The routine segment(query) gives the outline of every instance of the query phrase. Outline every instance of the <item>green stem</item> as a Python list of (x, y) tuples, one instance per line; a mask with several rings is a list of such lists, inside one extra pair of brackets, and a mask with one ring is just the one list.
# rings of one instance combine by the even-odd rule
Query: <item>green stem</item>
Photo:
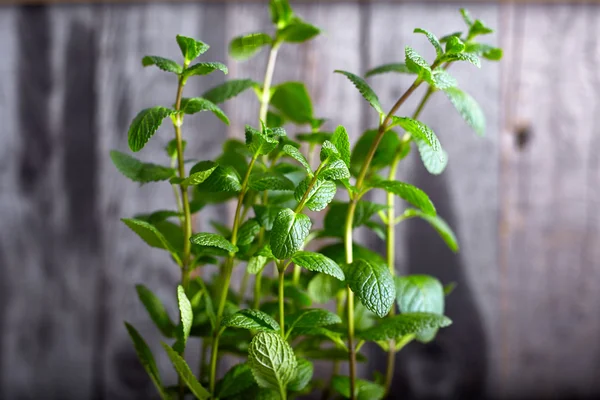
[[(182, 286), (187, 289), (189, 278), (189, 265), (191, 249), (191, 243), (189, 239), (192, 235), (192, 226), (188, 192), (186, 187), (180, 185), (181, 196), (181, 200), (183, 208), (184, 218), (182, 228), (184, 232), (184, 239), (182, 279)], [(186, 176), (183, 149), (183, 143), (181, 129), (183, 122), (182, 116), (178, 115), (174, 125), (177, 150), (178, 174), (181, 179), (185, 179)], [(175, 110), (179, 111), (181, 106), (181, 102), (185, 80), (181, 77), (179, 80), (175, 104)]]
[[(216, 317), (216, 323), (213, 336), (213, 342), (211, 358), (210, 383), (210, 392), (214, 395), (216, 380), (216, 372), (219, 340), (221, 332), (220, 326), (231, 281), (231, 277), (234, 264), (234, 254), (230, 254), (225, 262), (223, 274), (224, 280), (220, 296)], [(237, 242), (237, 236), (240, 223), (240, 215), (245, 195), (247, 191), (249, 178), (258, 155), (254, 154), (250, 162), (242, 183), (234, 217), (231, 239), (231, 242), (234, 246)]]
[[(347, 294), (348, 346), (349, 354), (350, 389), (351, 399), (355, 400), (356, 374), (356, 356), (354, 344), (354, 335), (355, 331), (354, 326), (354, 294), (348, 284), (346, 288)], [(345, 242), (346, 264), (350, 266), (353, 262), (353, 243), (352, 239), (353, 233), (353, 220), (357, 202), (351, 199), (349, 206), (345, 227)]]
[(218, 352), (219, 343), (220, 335), (219, 329), (216, 329), (213, 335), (213, 339), (211, 352), (210, 373), (209, 382), (210, 386), (210, 390), (214, 398), (215, 390), (215, 386), (217, 366)]
[[(386, 253), (388, 266), (392, 276), (396, 276), (395, 265), (395, 228), (396, 224), (395, 207), (395, 195), (392, 193), (387, 193), (387, 217), (385, 222), (387, 231), (386, 240)], [(395, 366), (396, 344), (394, 339), (389, 341), (389, 348), (387, 356), (387, 361), (385, 387), (386, 396), (389, 392), (393, 379)], [(430, 86), (418, 105), (412, 117), (413, 119), (417, 119), (423, 110), (426, 103), (434, 92), (434, 89)], [(400, 149), (397, 153), (390, 167), (388, 178), (390, 180), (396, 179), (398, 165), (402, 153)], [(389, 313), (390, 316), (395, 315), (395, 306), (393, 305)], [(408, 135), (404, 142), (410, 141), (410, 135)]]
[(281, 260), (278, 264), (278, 271), (279, 275), (278, 290), (279, 312), (280, 325), (282, 338), (285, 340), (285, 329), (284, 325), (285, 317), (285, 302), (284, 293), (285, 265), (285, 261)]
[(261, 98), (261, 102), (259, 114), (259, 120), (266, 123), (267, 113), (271, 95), (270, 92), (272, 80), (273, 75), (277, 56), (279, 47), (279, 43), (275, 42), (270, 49), (264, 80)]
[[(421, 84), (422, 80), (416, 79), (413, 83), (394, 105), (385, 117), (378, 128), (378, 132), (368, 152), (360, 171), (355, 184), (359, 194), (351, 197), (348, 210), (345, 227), (345, 240), (346, 262), (349, 266), (353, 261), (353, 251), (352, 247), (353, 233), (353, 222), (357, 204), (368, 169), (381, 140), (390, 125), (393, 116), (400, 107)], [(347, 287), (347, 299), (348, 337), (350, 380), (350, 387), (351, 399), (355, 400), (356, 374), (356, 352), (354, 346), (354, 294), (348, 285)], [(432, 68), (436, 67), (435, 62)]]
[[(192, 235), (192, 226), (188, 192), (187, 188), (181, 185), (180, 187), (181, 195), (181, 202), (184, 214), (182, 224), (182, 229), (184, 233), (184, 245), (182, 263), (182, 286), (186, 291), (189, 283), (189, 268), (191, 249), (191, 244), (190, 239)], [(178, 174), (181, 179), (185, 179), (186, 175), (185, 168), (181, 127), (183, 123), (183, 118), (179, 113), (174, 124), (175, 136), (177, 147), (177, 152)], [(175, 104), (175, 109), (178, 113), (181, 107), (181, 102), (185, 80), (182, 76), (178, 81), (178, 85)], [(185, 386), (183, 380), (178, 375), (179, 391), (179, 399), (183, 400), (185, 396)], [(184, 358), (184, 351), (182, 350), (179, 355)]]

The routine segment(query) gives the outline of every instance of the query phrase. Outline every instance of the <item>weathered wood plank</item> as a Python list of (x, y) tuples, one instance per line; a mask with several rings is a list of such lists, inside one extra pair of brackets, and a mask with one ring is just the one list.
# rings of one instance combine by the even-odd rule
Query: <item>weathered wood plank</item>
[[(57, 10), (40, 7), (14, 9), (3, 17), (2, 27), (12, 27), (13, 33), (5, 32), (12, 62), (5, 65), (8, 69), (4, 88), (6, 110), (11, 113), (2, 121), (11, 128), (3, 138), (3, 150), (8, 151), (5, 181), (10, 186), (3, 190), (3, 220), (5, 228), (2, 241), (9, 288), (3, 335), (3, 379), (10, 385), (3, 390), (8, 398), (87, 398), (91, 396), (94, 348), (94, 297), (82, 295), (93, 293), (102, 248), (99, 244), (100, 225), (95, 212), (97, 191), (93, 102), (79, 100), (94, 89), (95, 52), (92, 33), (85, 26), (85, 14), (66, 16), (63, 26), (56, 24)], [(72, 58), (83, 55), (77, 64), (63, 65), (57, 59)], [(67, 41), (61, 26), (71, 28), (71, 40)], [(61, 103), (72, 112), (62, 112)]]
[[(600, 53), (599, 32), (600, 7), (595, 6), (573, 5), (546, 7), (532, 5), (513, 8), (507, 17), (511, 30), (505, 33), (511, 38), (503, 103), (507, 109), (502, 128), (502, 181), (504, 189), (502, 198), (503, 256), (501, 267), (504, 299), (502, 317), (504, 350), (502, 357), (506, 396), (520, 395), (553, 398), (596, 396), (600, 393), (600, 384), (597, 379), (600, 350), (596, 339), (600, 326), (597, 309), (600, 297), (594, 286), (600, 273), (597, 244), (600, 221), (595, 216), (598, 159), (597, 152), (599, 105), (597, 95), (600, 73), (597, 68)], [(516, 136), (528, 138), (520, 147)]]
[[(428, 345), (412, 344), (398, 356), (399, 369), (393, 388), (408, 398), (482, 398), (486, 392), (485, 383), (490, 376), (488, 368), (493, 362), (489, 354), (495, 340), (497, 297), (495, 292), (497, 277), (497, 219), (498, 127), (499, 68), (497, 64), (485, 63), (480, 72), (470, 64), (453, 65), (450, 71), (458, 80), (461, 87), (479, 101), (487, 117), (487, 133), (485, 138), (477, 137), (441, 92), (433, 96), (420, 118), (436, 132), (449, 156), (448, 169), (440, 176), (430, 176), (423, 167), (416, 150), (401, 164), (399, 179), (412, 183), (425, 190), (436, 205), (440, 216), (448, 221), (457, 234), (461, 247), (459, 255), (452, 254), (431, 228), (422, 221), (407, 221), (400, 226), (396, 246), (396, 270), (400, 273), (426, 273), (436, 276), (444, 283), (457, 282), (458, 288), (447, 300), (447, 313), (454, 321), (454, 326), (441, 331), (436, 342)], [(424, 36), (412, 33), (415, 26), (427, 29), (440, 36), (465, 29), (456, 5), (425, 5), (421, 4), (383, 5), (372, 5), (371, 28), (366, 54), (370, 67), (404, 60), (404, 46), (409, 45), (430, 60), (436, 55)], [(389, 74), (375, 77), (371, 81), (385, 108), (389, 109), (413, 81), (413, 76)], [(493, 26), (498, 26), (498, 6), (471, 6), (470, 13)], [(421, 88), (402, 108), (398, 114), (411, 116), (426, 89)], [(376, 113), (370, 112), (371, 127), (376, 123)], [(487, 40), (493, 44), (499, 39), (496, 35)], [(382, 194), (378, 199), (385, 202)]]

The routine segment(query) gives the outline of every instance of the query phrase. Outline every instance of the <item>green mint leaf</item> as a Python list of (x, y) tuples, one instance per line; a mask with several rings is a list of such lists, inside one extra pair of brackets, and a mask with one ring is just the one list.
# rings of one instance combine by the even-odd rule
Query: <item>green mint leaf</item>
[(309, 360), (302, 358), (298, 358), (297, 361), (298, 365), (297, 368), (297, 372), (295, 376), (289, 383), (287, 387), (289, 391), (300, 391), (304, 389), (310, 382), (313, 376), (314, 370), (313, 364)]
[(452, 37), (456, 37), (460, 38), (462, 36), (462, 32), (458, 31), (460, 32), (456, 32), (443, 36), (440, 40), (441, 43), (447, 43)]
[(257, 219), (260, 225), (265, 228), (266, 232), (272, 230), (274, 222), (277, 216), (284, 208), (276, 206), (268, 205), (270, 206), (260, 205), (254, 205), (253, 208)]
[(369, 77), (380, 74), (393, 72), (398, 73), (404, 73), (408, 74), (413, 73), (408, 67), (405, 63), (390, 63), (386, 64), (373, 68), (366, 72), (365, 77)]
[(219, 62), (200, 62), (189, 67), (184, 70), (182, 74), (185, 80), (191, 76), (196, 76), (196, 75), (200, 76), (207, 75), (213, 72), (218, 70), (226, 74), (228, 73), (228, 68), (223, 64)]
[(344, 288), (344, 285), (336, 278), (330, 275), (320, 274), (316, 274), (310, 281), (307, 288), (308, 294), (315, 302), (323, 304), (328, 302), (336, 296), (338, 292)]
[(447, 245), (453, 252), (457, 252), (459, 248), (457, 239), (453, 231), (448, 225), (441, 217), (437, 216), (432, 216), (415, 209), (407, 209), (403, 214), (405, 218), (418, 217), (428, 222), (438, 233)]
[(288, 383), (293, 380), (297, 372), (297, 362), (296, 357), (290, 345), (282, 338), (280, 334), (272, 332), (259, 332), (252, 340), (249, 346), (248, 353), (248, 364), (251, 369), (255, 379), (260, 387), (284, 392)]
[(302, 328), (296, 327), (295, 326), (294, 331), (291, 335), (292, 337), (305, 336), (311, 336), (329, 339), (337, 346), (342, 349), (346, 349), (347, 347), (344, 341), (340, 332), (336, 332), (322, 327), (306, 327)]
[(300, 82), (285, 82), (273, 88), (273, 93), (270, 102), (270, 104), (281, 112), (285, 118), (299, 124), (311, 123), (313, 116), (313, 111), (311, 99), (304, 84)]
[(373, 187), (382, 189), (387, 192), (392, 193), (416, 207), (427, 214), (435, 216), (436, 214), (436, 209), (426, 193), (420, 189), (410, 184), (398, 181), (384, 180), (377, 180), (369, 184)]
[(147, 344), (142, 337), (134, 327), (126, 322), (124, 323), (134, 345), (138, 357), (143, 367), (151, 379), (159, 393), (162, 400), (171, 400), (171, 398), (163, 387), (161, 381), (160, 375), (153, 355)]
[(211, 233), (201, 232), (193, 235), (190, 239), (192, 243), (200, 246), (215, 247), (226, 251), (230, 253), (234, 253), (238, 251), (238, 248), (222, 236), (217, 234)]
[(439, 57), (443, 55), (444, 51), (438, 39), (434, 34), (429, 31), (420, 28), (416, 28), (413, 33), (420, 33), (425, 35), (434, 48), (436, 52), (437, 57)]
[(270, 0), (269, 7), (272, 22), (279, 28), (284, 28), (293, 17), (293, 11), (290, 5), (288, 0)]
[(222, 325), (226, 327), (240, 328), (250, 330), (280, 332), (280, 325), (270, 316), (262, 311), (250, 309), (243, 309), (223, 319)]
[(446, 42), (445, 51), (447, 54), (451, 54), (462, 53), (465, 49), (465, 45), (464, 43), (459, 37), (455, 36), (450, 36)]
[(206, 52), (210, 47), (210, 46), (205, 43), (186, 36), (176, 35), (176, 40), (180, 48), (186, 64), (188, 64), (195, 59), (200, 55)]
[(177, 329), (177, 341), (173, 346), (177, 352), (182, 353), (184, 350), (189, 337), (193, 320), (193, 313), (191, 304), (182, 286), (180, 284), (177, 288), (178, 305), (180, 314), (180, 323)]
[(285, 131), (282, 129), (272, 129), (268, 128), (263, 131), (257, 130), (246, 124), (245, 130), (246, 144), (252, 154), (265, 155), (276, 149), (279, 145), (279, 141), (281, 137), (285, 136)]
[(363, 79), (356, 75), (346, 71), (338, 70), (334, 71), (334, 72), (342, 74), (346, 76), (354, 85), (358, 89), (361, 94), (369, 103), (379, 114), (383, 114), (384, 112), (380, 104), (378, 97), (372, 89)]
[(317, 144), (321, 145), (327, 140), (331, 140), (332, 133), (326, 132), (316, 132), (314, 133), (301, 133), (296, 135), (296, 139), (299, 141), (304, 142), (315, 145)]
[(271, 190), (278, 190), (293, 191), (295, 187), (294, 183), (284, 176), (284, 175), (272, 172), (267, 172), (265, 173), (256, 173), (251, 175), (249, 182), (249, 187), (254, 190), (260, 191)]
[[(423, 312), (431, 313), (439, 315), (444, 315), (445, 296), (443, 287), (439, 280), (431, 276), (425, 275), (410, 275), (402, 277), (396, 277), (397, 304), (402, 313)], [(436, 328), (419, 332), (416, 337), (420, 342), (428, 342), (434, 339), (437, 332)]]
[(305, 309), (293, 314), (286, 316), (286, 325), (289, 327), (287, 331), (291, 332), (296, 328), (308, 328), (325, 326), (337, 324), (342, 322), (341, 318), (336, 314), (324, 309), (316, 308), (312, 309)]
[(205, 111), (210, 111), (218, 118), (227, 125), (229, 125), (229, 120), (225, 113), (216, 105), (210, 101), (203, 98), (197, 97), (195, 98), (183, 98), (181, 101), (181, 111), (187, 114), (194, 114), (198, 112)]
[(382, 341), (399, 338), (406, 335), (415, 334), (432, 329), (446, 327), (451, 324), (451, 320), (445, 316), (429, 313), (413, 312), (415, 313), (405, 313), (381, 320), (373, 327), (361, 332), (359, 335), (362, 339), (370, 341)]
[(312, 170), (309, 164), (306, 159), (300, 151), (295, 147), (287, 144), (283, 146), (283, 152), (291, 157), (300, 163), (305, 169), (310, 176), (312, 174)]
[(206, 99), (216, 104), (222, 103), (240, 94), (250, 88), (257, 87), (258, 83), (250, 79), (236, 79), (232, 80), (229, 80), (203, 93), (201, 97)]
[[(384, 398), (385, 394), (385, 388), (379, 384), (361, 379), (357, 379), (355, 388), (356, 400), (380, 400)], [(332, 380), (332, 386), (335, 391), (346, 398), (350, 398), (350, 382), (349, 377), (336, 375)]]
[(481, 67), (481, 62), (479, 58), (474, 54), (470, 53), (449, 53), (451, 54), (446, 54), (443, 58), (444, 63), (445, 62), (460, 61), (465, 61), (469, 62), (479, 68)]
[(451, 75), (443, 68), (439, 68), (434, 70), (432, 74), (432, 82), (434, 87), (441, 90), (457, 86), (457, 82), (455, 78)]
[(281, 40), (290, 43), (301, 43), (309, 40), (318, 35), (322, 31), (318, 28), (298, 18), (294, 18), (282, 29), (278, 30), (277, 35), (278, 40)]
[[(177, 158), (178, 154), (177, 145), (177, 139), (173, 139), (168, 142), (168, 143), (165, 149), (167, 153), (167, 154), (170, 158), (175, 160)], [(183, 151), (184, 153), (187, 145), (187, 142), (184, 140), (182, 140), (182, 145)]]
[(271, 233), (270, 240), (271, 249), (273, 254), (277, 259), (282, 260), (289, 258), (304, 245), (304, 242), (310, 231), (312, 224), (310, 218), (303, 214), (297, 214), (290, 209), (283, 209), (275, 219)]
[(321, 254), (307, 251), (297, 251), (292, 257), (292, 262), (297, 265), (311, 271), (323, 273), (333, 277), (344, 282), (345, 278), (344, 272), (336, 262)]
[(388, 268), (378, 264), (374, 264), (362, 259), (358, 259), (350, 266), (345, 270), (347, 283), (367, 309), (382, 318), (386, 316), (393, 304), (396, 296), (393, 278)]
[(248, 245), (252, 243), (258, 234), (260, 230), (260, 226), (258, 222), (254, 219), (249, 219), (242, 224), (239, 229), (238, 234), (237, 245), (242, 246)]
[(492, 61), (498, 61), (502, 59), (503, 53), (503, 49), (495, 47), (487, 44), (470, 42), (466, 43), (465, 52), (474, 54), (485, 58)]
[(158, 106), (159, 107), (148, 108), (140, 111), (130, 125), (128, 132), (128, 142), (130, 149), (134, 152), (141, 150), (149, 140), (156, 132), (165, 118), (175, 114), (175, 110)]
[(168, 345), (164, 343), (161, 343), (179, 376), (183, 380), (194, 396), (198, 399), (202, 400), (211, 398), (211, 394), (200, 384), (184, 359), (174, 350)]
[(205, 170), (201, 170), (190, 174), (190, 176), (184, 179), (180, 184), (185, 187), (191, 186), (198, 185), (204, 182), (208, 179), (218, 166), (214, 165), (210, 168)]
[(149, 314), (151, 319), (159, 329), (163, 336), (168, 337), (173, 337), (175, 329), (175, 326), (171, 320), (162, 302), (155, 296), (153, 292), (144, 285), (139, 284), (135, 286), (139, 298)]
[(420, 78), (426, 81), (430, 81), (431, 73), (432, 73), (431, 68), (428, 62), (412, 48), (406, 45), (405, 50), (405, 62), (408, 69), (414, 73), (418, 74)]
[(278, 114), (273, 111), (269, 110), (267, 113), (266, 124), (266, 126), (273, 127), (281, 127), (286, 123), (285, 119), (282, 115)]
[(217, 397), (222, 399), (234, 396), (246, 391), (256, 384), (250, 368), (247, 363), (240, 363), (232, 367), (219, 382), (217, 385)]
[[(437, 156), (440, 163), (446, 161), (446, 156), (436, 135), (428, 126), (421, 122), (407, 117), (392, 117), (392, 126), (398, 125), (415, 138), (421, 152), (421, 143), (424, 143), (430, 147), (433, 155)], [(425, 159), (423, 159), (424, 163)]]
[(457, 283), (455, 282), (450, 282), (450, 283), (444, 286), (444, 294), (445, 296), (449, 296), (456, 288), (457, 287)]
[(463, 118), (475, 131), (478, 135), (483, 136), (485, 135), (485, 129), (486, 121), (484, 113), (477, 102), (467, 93), (457, 88), (446, 88), (444, 91), (449, 99)]
[(419, 151), (420, 157), (424, 165), (428, 172), (434, 175), (441, 174), (445, 169), (447, 165), (448, 161), (448, 155), (442, 148), (441, 152), (436, 150), (432, 147), (426, 141), (419, 139), (414, 138), (416, 143)]
[(110, 154), (111, 159), (116, 168), (126, 177), (135, 182), (145, 183), (169, 180), (171, 178), (177, 173), (173, 168), (166, 167), (149, 163), (144, 163), (124, 153), (112, 150)]
[(325, 161), (329, 159), (331, 161), (338, 159), (342, 156), (341, 155), (340, 153), (333, 143), (328, 140), (325, 140), (322, 145), (320, 153), (320, 159), (321, 161)]
[(164, 71), (179, 74), (183, 71), (183, 67), (174, 61), (169, 59), (157, 56), (145, 56), (142, 60), (142, 64), (144, 67), (149, 66), (155, 66)]
[(198, 173), (213, 170), (209, 177), (197, 187), (200, 192), (218, 193), (216, 192), (237, 192), (241, 190), (240, 178), (235, 169), (229, 166), (223, 167), (211, 161), (201, 161), (193, 166), (190, 172), (190, 177)]
[(248, 262), (247, 267), (248, 273), (255, 275), (262, 271), (264, 267), (265, 267), (269, 260), (269, 258), (265, 256), (261, 255), (257, 255), (252, 257), (251, 257)]
[[(400, 144), (400, 140), (397, 133), (391, 130), (387, 130), (384, 134), (378, 147), (377, 148), (370, 165), (371, 170), (376, 171), (382, 168), (389, 166), (395, 158), (397, 149)], [(361, 136), (354, 146), (351, 157), (351, 170), (354, 175), (358, 174), (375, 139), (378, 133), (377, 130), (368, 130)]]
[(341, 180), (345, 179), (350, 178), (351, 174), (345, 162), (341, 158), (328, 163), (319, 174), (319, 178), (327, 180)]
[[(323, 222), (325, 231), (327, 236), (338, 237), (343, 237), (344, 229), (348, 208), (348, 203), (344, 202), (332, 202)], [(361, 200), (357, 204), (354, 215), (353, 228), (356, 228), (363, 225), (375, 214), (386, 209), (386, 205), (379, 204)]]
[(477, 19), (472, 24), (469, 29), (468, 36), (469, 40), (477, 36), (482, 35), (490, 34), (494, 32), (495, 31), (484, 24), (481, 20)]
[(350, 168), (351, 154), (349, 137), (345, 128), (340, 125), (336, 129), (331, 139), (331, 143), (335, 146), (339, 153), (340, 157), (344, 162), (348, 168)]
[[(310, 190), (306, 198), (305, 206), (309, 208), (312, 211), (320, 211), (326, 208), (329, 203), (333, 200), (337, 189), (335, 183), (331, 181), (322, 179), (317, 179)], [(304, 196), (313, 178), (308, 177), (298, 185), (295, 191), (295, 197), (298, 202), (300, 202)]]
[(237, 60), (246, 60), (257, 54), (262, 47), (272, 44), (272, 39), (267, 33), (252, 33), (234, 38), (230, 43), (229, 48), (229, 53), (231, 57)]
[(145, 221), (136, 219), (125, 219), (120, 219), (145, 242), (152, 247), (163, 249), (169, 251), (178, 262), (180, 261), (175, 249), (157, 228)]
[(473, 23), (474, 22), (469, 12), (469, 11), (464, 8), (461, 8), (460, 11), (461, 14), (465, 23), (469, 28)]

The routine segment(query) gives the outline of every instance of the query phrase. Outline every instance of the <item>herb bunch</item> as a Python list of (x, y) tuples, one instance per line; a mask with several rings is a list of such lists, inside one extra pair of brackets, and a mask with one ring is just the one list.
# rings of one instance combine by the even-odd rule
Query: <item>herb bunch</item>
[[(168, 118), (174, 127), (174, 137), (165, 148), (170, 165), (147, 164), (129, 155), (112, 150), (111, 157), (119, 172), (137, 183), (168, 182), (174, 194), (175, 207), (122, 219), (125, 224), (150, 246), (167, 251), (182, 273), (176, 292), (180, 317), (174, 323), (160, 300), (145, 286), (137, 285), (138, 296), (167, 342), (161, 343), (179, 376), (177, 385), (164, 385), (150, 348), (133, 326), (125, 323), (142, 364), (163, 399), (194, 397), (200, 399), (288, 399), (320, 390), (324, 399), (335, 395), (355, 399), (382, 399), (393, 382), (395, 353), (414, 340), (425, 342), (433, 340), (438, 330), (452, 323), (444, 314), (444, 298), (452, 289), (452, 285), (443, 286), (435, 277), (423, 275), (397, 276), (395, 268), (395, 227), (404, 220), (419, 217), (430, 224), (453, 251), (459, 250), (455, 234), (439, 215), (427, 194), (413, 185), (395, 180), (398, 164), (416, 147), (427, 171), (439, 175), (447, 165), (447, 157), (435, 133), (418, 118), (432, 94), (442, 91), (477, 134), (484, 135), (485, 117), (474, 99), (458, 88), (448, 69), (452, 63), (465, 61), (479, 67), (481, 58), (498, 61), (502, 55), (501, 50), (475, 40), (493, 31), (480, 20), (473, 20), (465, 10), (460, 10), (468, 30), (437, 38), (432, 32), (416, 28), (435, 48), (436, 58), (430, 63), (409, 46), (405, 50), (405, 62), (383, 65), (367, 72), (366, 77), (387, 73), (414, 75), (414, 82), (386, 113), (366, 80), (348, 71), (334, 71), (347, 77), (379, 115), (379, 126), (363, 133), (353, 147), (343, 125), (330, 132), (321, 131), (326, 119), (315, 116), (307, 88), (300, 82), (271, 83), (280, 46), (308, 41), (321, 31), (295, 14), (287, 0), (271, 0), (269, 6), (275, 33), (251, 33), (233, 39), (229, 48), (232, 58), (247, 60), (266, 47), (269, 52), (263, 83), (247, 79), (229, 80), (197, 97), (183, 97), (186, 81), (218, 71), (228, 74), (223, 63), (196, 61), (210, 46), (184, 35), (176, 38), (183, 57), (183, 63), (157, 56), (145, 56), (141, 63), (174, 74), (176, 84), (174, 105), (143, 109), (129, 126), (128, 141), (131, 151), (140, 151)], [(184, 118), (208, 110), (227, 125), (230, 120), (218, 105), (252, 88), (260, 103), (256, 126), (245, 126), (245, 143), (231, 138), (224, 143), (222, 153), (214, 159), (196, 162), (188, 169), (183, 136)], [(216, 232), (193, 232), (192, 217), (209, 205), (232, 201), (236, 208), (231, 227), (213, 223)], [(368, 341), (376, 342), (388, 355), (387, 370), (367, 380), (357, 378), (356, 362), (365, 360), (359, 349)], [(372, 230), (386, 242), (386, 254), (381, 255), (353, 241), (353, 232), (360, 225)], [(201, 361), (196, 372), (184, 360), (190, 336), (202, 338)], [(411, 117), (397, 115), (405, 101), (422, 85), (428, 87)], [(331, 379), (313, 379), (313, 361), (325, 359), (332, 362)], [(228, 353), (242, 360), (221, 377), (217, 376), (219, 361)], [(387, 193), (385, 205), (363, 200), (366, 193), (380, 189)], [(237, 290), (230, 285), (234, 268), (244, 268), (244, 276)], [(309, 132), (290, 137), (282, 126), (309, 128)], [(401, 214), (396, 215), (396, 196), (409, 205)], [(335, 301), (335, 312), (311, 306)], [(339, 375), (340, 363), (349, 362), (349, 376)], [(323, 229), (313, 229), (313, 219), (323, 217)], [(254, 279), (250, 297), (247, 292), (252, 275)], [(328, 244), (319, 248), (320, 239), (327, 239)], [(209, 276), (209, 265), (217, 271)]]

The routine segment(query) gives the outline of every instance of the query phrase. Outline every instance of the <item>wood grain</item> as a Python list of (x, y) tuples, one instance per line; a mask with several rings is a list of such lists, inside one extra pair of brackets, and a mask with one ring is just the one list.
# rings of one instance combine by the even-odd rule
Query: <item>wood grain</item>
[[(597, 245), (599, 221), (595, 216), (598, 158), (595, 150), (598, 138), (598, 85), (600, 74), (595, 66), (599, 60), (598, 25), (599, 9), (590, 5), (545, 7), (530, 5), (507, 10), (509, 44), (507, 73), (503, 83), (507, 118), (503, 119), (501, 148), (503, 164), (502, 222), (503, 226), (503, 305), (502, 322), (505, 347), (502, 359), (506, 396), (523, 395), (557, 398), (593, 396), (599, 392), (597, 377), (600, 351), (596, 339), (600, 323), (596, 309), (600, 299), (593, 287), (599, 273)], [(528, 135), (527, 143), (519, 147), (516, 135)]]
[[(159, 345), (160, 337), (137, 298), (133, 286), (140, 282), (150, 287), (176, 316), (174, 288), (180, 273), (163, 252), (149, 249), (118, 220), (139, 212), (172, 207), (172, 192), (157, 184), (138, 186), (121, 177), (108, 158), (109, 149), (126, 150), (126, 129), (137, 111), (148, 106), (173, 103), (174, 77), (157, 70), (140, 68), (140, 58), (147, 53), (177, 58), (176, 32), (198, 37), (212, 45), (205, 58), (228, 63), (231, 78), (263, 79), (266, 53), (241, 64), (226, 57), (227, 41), (234, 36), (268, 27), (267, 9), (259, 3), (133, 3), (122, 5), (110, 4), (0, 8), (0, 222), (0, 398), (5, 399), (148, 399), (156, 395), (138, 362), (122, 324), (125, 319), (138, 328), (155, 352), (162, 376), (171, 383), (176, 377)], [(480, 102), (489, 121), (486, 138), (476, 138), (443, 95), (436, 94), (421, 118), (436, 131), (451, 160), (447, 171), (439, 177), (428, 176), (413, 153), (401, 168), (399, 178), (424, 188), (460, 237), (461, 254), (452, 256), (428, 226), (415, 220), (401, 226), (397, 244), (397, 271), (404, 273), (431, 273), (460, 285), (448, 300), (448, 312), (455, 322), (433, 345), (409, 347), (399, 358), (395, 391), (405, 398), (593, 398), (600, 395), (600, 357), (598, 305), (600, 296), (594, 286), (600, 279), (600, 221), (594, 212), (598, 197), (598, 143), (600, 72), (599, 5), (520, 5), (506, 4), (471, 5), (471, 12), (501, 30), (489, 40), (506, 48), (502, 64), (486, 63), (480, 72), (467, 64), (450, 68), (462, 86)], [(377, 64), (402, 60), (404, 45), (410, 45), (429, 57), (433, 53), (423, 36), (411, 34), (416, 25), (440, 34), (462, 28), (456, 3), (300, 3), (297, 12), (324, 29), (325, 34), (306, 45), (283, 47), (273, 81), (305, 80), (319, 115), (328, 116), (327, 130), (344, 123), (353, 140), (377, 120), (348, 80), (331, 72), (338, 68), (360, 73)], [(210, 114), (187, 118), (184, 130), (191, 158), (214, 158), (226, 137), (242, 138), (244, 124), (257, 124), (258, 103), (250, 91), (223, 105), (233, 124), (227, 128)], [(409, 83), (408, 77), (389, 75), (370, 80), (387, 108)], [(141, 159), (159, 159), (173, 132), (166, 125), (140, 154)], [(211, 230), (210, 219), (231, 223), (230, 205), (211, 208), (195, 225), (195, 230)], [(197, 95), (225, 78), (217, 73), (186, 85), (187, 95)], [(383, 251), (382, 241), (359, 231), (356, 239)], [(198, 363), (199, 341), (192, 341), (188, 357), (194, 371)], [(411, 112), (422, 91), (402, 111)], [(362, 368), (381, 368), (376, 352), (372, 364)], [(326, 365), (320, 365), (319, 376), (327, 376)]]

